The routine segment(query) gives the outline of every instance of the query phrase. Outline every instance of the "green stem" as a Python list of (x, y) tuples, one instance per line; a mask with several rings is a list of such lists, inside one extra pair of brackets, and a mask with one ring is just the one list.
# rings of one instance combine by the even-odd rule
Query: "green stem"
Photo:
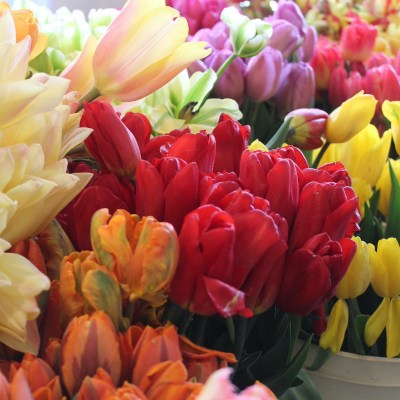
[(255, 125), (257, 118), (258, 112), (260, 107), (260, 103), (259, 102), (255, 102), (251, 108), (249, 123), (251, 127), (251, 136), (249, 142), (250, 143), (256, 138), (258, 138), (255, 135)]
[(327, 150), (330, 144), (329, 140), (328, 142), (327, 140), (322, 147), (312, 165), (312, 168), (317, 168), (323, 156)]
[(235, 329), (233, 321), (233, 317), (229, 317), (225, 319), (226, 324), (229, 337), (232, 343), (233, 345), (235, 341)]
[(246, 333), (247, 319), (243, 317), (239, 316), (237, 316), (235, 322), (236, 322), (235, 327), (234, 353), (239, 363), (240, 358), (242, 355), (244, 346), (246, 339)]
[(95, 87), (93, 87), (90, 92), (89, 92), (83, 97), (79, 100), (79, 103), (77, 111), (80, 111), (83, 107), (85, 102), (89, 102), (89, 103), (94, 100), (98, 97), (100, 96), (100, 94), (99, 90)]
[(229, 57), (228, 57), (222, 65), (221, 65), (216, 74), (217, 75), (217, 79), (215, 83), (216, 84), (226, 70), (238, 56), (238, 55), (234, 53)]
[(360, 315), (360, 310), (356, 299), (347, 299), (346, 301), (348, 305), (349, 309), (349, 335), (351, 339), (355, 349), (356, 354), (365, 355), (364, 347), (358, 331), (355, 324), (355, 320), (358, 315)]

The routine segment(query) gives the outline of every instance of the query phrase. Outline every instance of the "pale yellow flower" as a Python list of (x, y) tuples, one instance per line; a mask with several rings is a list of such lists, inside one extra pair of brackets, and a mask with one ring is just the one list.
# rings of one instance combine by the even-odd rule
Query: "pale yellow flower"
[[(378, 207), (379, 210), (383, 215), (388, 216), (389, 212), (390, 199), (392, 186), (391, 181), (389, 169), (389, 164), (388, 161), (385, 165), (380, 177), (375, 188), (380, 191)], [(398, 180), (400, 180), (400, 159), (395, 159), (397, 160), (389, 159), (394, 172)]]
[(38, 316), (40, 311), (36, 301), (36, 296), (40, 294), (43, 290), (48, 290), (50, 286), (50, 280), (44, 275), (27, 259), (19, 255), (5, 252), (10, 245), (0, 238), (0, 301), (2, 306), (0, 308), (0, 342), (4, 343), (12, 348), (22, 352), (29, 352), (37, 355), (39, 344), (39, 337), (34, 319)]

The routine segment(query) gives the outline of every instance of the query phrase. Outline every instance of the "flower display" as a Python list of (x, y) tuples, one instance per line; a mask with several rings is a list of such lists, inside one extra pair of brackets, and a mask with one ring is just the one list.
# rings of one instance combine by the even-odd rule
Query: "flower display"
[(13, 6), (0, 1), (0, 92), (0, 200), (0, 362), (0, 397), (9, 399), (177, 399), (181, 400), (321, 398), (306, 367), (311, 346), (320, 345), (312, 369), (320, 367), (331, 355), (343, 350), (365, 356), (399, 357), (399, 244), (400, 236), (399, 101), (400, 97), (398, 23), (393, 2), (363, 2), (359, 4), (285, 0), (279, 2), (212, 0), (127, 0), (121, 9), (83, 11), (63, 9), (51, 11), (28, 0), (17, 0)]

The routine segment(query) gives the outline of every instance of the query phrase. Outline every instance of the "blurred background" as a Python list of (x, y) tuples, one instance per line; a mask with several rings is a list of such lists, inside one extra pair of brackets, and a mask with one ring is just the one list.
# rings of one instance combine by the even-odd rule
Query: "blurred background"
[[(45, 6), (49, 8), (53, 11), (63, 6), (65, 6), (71, 10), (76, 9), (80, 9), (87, 14), (90, 9), (95, 8), (107, 8), (111, 7), (120, 8), (125, 4), (125, 0), (33, 0), (36, 4)], [(10, 3), (14, 3), (11, 0)]]

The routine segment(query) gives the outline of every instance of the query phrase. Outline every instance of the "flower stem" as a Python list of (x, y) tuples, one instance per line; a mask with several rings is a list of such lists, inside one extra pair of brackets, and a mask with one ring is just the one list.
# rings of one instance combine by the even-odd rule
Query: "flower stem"
[(356, 354), (365, 355), (365, 352), (363, 344), (356, 326), (355, 324), (355, 320), (358, 315), (360, 315), (360, 310), (356, 299), (347, 299), (346, 301), (349, 307), (349, 335), (351, 339), (355, 349)]
[(94, 100), (98, 97), (100, 96), (100, 94), (99, 90), (95, 87), (93, 87), (86, 95), (79, 100), (79, 103), (77, 111), (80, 111), (83, 107), (85, 102), (89, 102), (89, 103)]
[(215, 83), (216, 84), (226, 70), (238, 56), (234, 53), (230, 56), (228, 57), (218, 70), (216, 74), (217, 74), (217, 79)]
[(237, 316), (235, 322), (236, 322), (235, 327), (234, 353), (239, 363), (239, 361), (241, 356), (243, 352), (244, 345), (246, 340), (246, 333), (247, 319), (243, 317), (239, 316)]
[(317, 168), (323, 156), (327, 150), (330, 144), (329, 140), (328, 142), (327, 140), (322, 147), (312, 165), (312, 168)]

